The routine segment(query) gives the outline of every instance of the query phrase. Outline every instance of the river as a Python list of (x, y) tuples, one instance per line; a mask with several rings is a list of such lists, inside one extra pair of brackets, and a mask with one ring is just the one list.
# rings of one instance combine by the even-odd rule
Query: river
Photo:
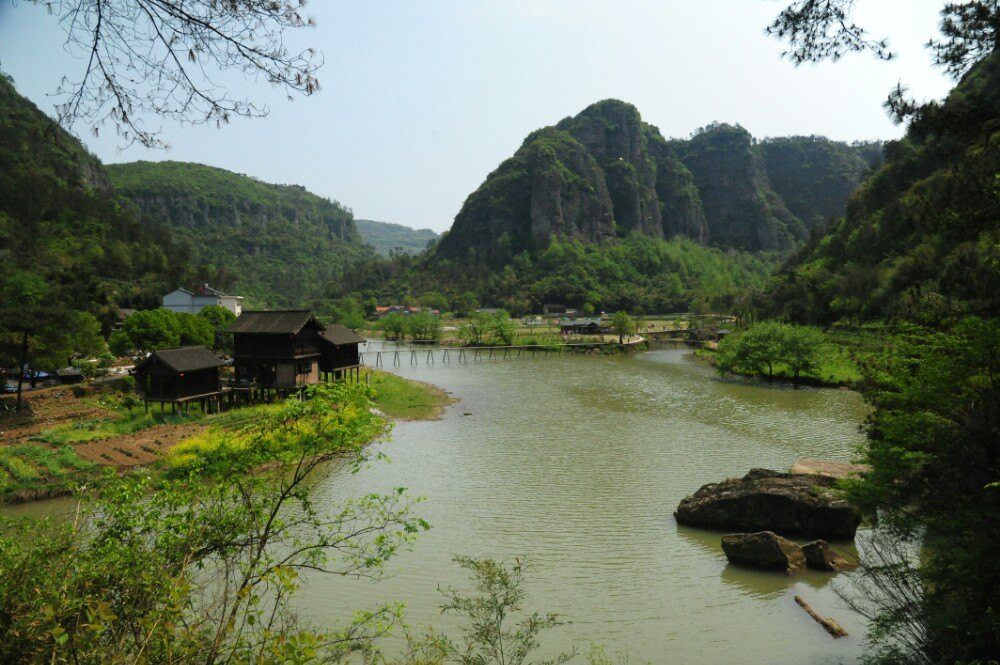
[[(671, 513), (679, 501), (705, 483), (743, 474), (752, 467), (786, 469), (800, 456), (846, 461), (863, 438), (859, 426), (867, 410), (859, 394), (840, 390), (759, 386), (740, 380), (723, 380), (687, 350), (669, 349), (616, 357), (564, 357), (408, 366), (394, 370), (401, 375), (439, 385), (460, 399), (438, 422), (401, 422), (380, 449), (390, 458), (359, 474), (334, 474), (323, 479), (318, 489), (319, 502), (402, 486), (427, 499), (417, 508), (433, 527), (388, 567), (391, 577), (378, 583), (310, 576), (299, 598), (305, 614), (315, 619), (345, 618), (346, 611), (385, 601), (405, 601), (409, 625), (455, 630), (454, 620), (440, 615), (438, 585), (468, 586), (461, 570), (451, 560), (455, 553), (506, 559), (522, 555), (530, 561), (527, 608), (555, 612), (571, 623), (543, 636), (544, 653), (573, 646), (585, 652), (592, 641), (605, 645), (609, 653), (628, 652), (631, 663), (854, 663), (862, 650), (864, 622), (845, 608), (833, 589), (851, 578), (811, 572), (792, 577), (729, 566), (719, 546), (720, 533), (678, 526)], [(850, 637), (834, 640), (793, 602), (799, 593), (825, 616), (832, 616), (846, 628)]]

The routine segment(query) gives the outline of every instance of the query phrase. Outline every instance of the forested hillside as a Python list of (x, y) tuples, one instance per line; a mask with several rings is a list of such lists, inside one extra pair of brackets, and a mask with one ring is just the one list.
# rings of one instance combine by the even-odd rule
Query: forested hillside
[(852, 146), (818, 137), (794, 137), (758, 142), (740, 126), (715, 123), (700, 130), (688, 140), (665, 140), (657, 128), (643, 121), (635, 106), (616, 100), (604, 100), (573, 117), (530, 134), (512, 157), (501, 164), (466, 201), (436, 252), (442, 259), (481, 262), (495, 268), (507, 264), (520, 251), (542, 252), (552, 237), (562, 236), (596, 242), (618, 240), (633, 232), (656, 238), (686, 237), (700, 244), (750, 251), (788, 250), (805, 238), (809, 229), (843, 213), (848, 198), (869, 168), (871, 146)]
[(208, 272), (217, 274), (217, 285), (245, 297), (251, 306), (297, 307), (322, 293), (328, 282), (340, 279), (353, 263), (372, 254), (357, 232), (351, 212), (341, 204), (319, 197), (296, 185), (276, 185), (214, 167), (180, 162), (138, 162), (107, 166), (114, 188), (130, 202), (142, 220), (167, 228), (174, 243), (185, 248), (199, 262), (209, 266)]
[(374, 247), (377, 253), (382, 256), (387, 256), (396, 251), (412, 254), (416, 254), (426, 249), (428, 245), (438, 238), (438, 234), (429, 229), (416, 229), (398, 224), (371, 220), (355, 219), (355, 224), (364, 242)]
[(942, 103), (925, 106), (911, 124), (904, 138), (885, 146), (885, 164), (863, 184), (851, 202), (846, 217), (834, 225), (828, 234), (814, 239), (788, 262), (777, 277), (770, 304), (771, 311), (799, 321), (827, 323), (842, 319), (857, 321), (890, 317), (948, 319), (964, 314), (997, 315), (1000, 311), (1000, 105), (1000, 58), (996, 54), (976, 65)]
[[(91, 312), (107, 326), (116, 318), (118, 306), (155, 306), (161, 294), (204, 273), (197, 268), (197, 258), (187, 255), (183, 247), (174, 246), (155, 225), (142, 224), (113, 198), (105, 168), (76, 140), (16, 91), (12, 80), (0, 74), (0, 272), (0, 278), (6, 281), (16, 272), (38, 278), (48, 306)], [(8, 308), (17, 303), (3, 303)]]

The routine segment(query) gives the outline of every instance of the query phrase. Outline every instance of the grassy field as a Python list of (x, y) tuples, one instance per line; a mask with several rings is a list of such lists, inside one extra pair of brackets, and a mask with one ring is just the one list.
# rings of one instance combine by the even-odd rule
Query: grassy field
[(436, 386), (407, 379), (379, 370), (368, 369), (363, 372), (362, 380), (368, 380), (375, 394), (374, 402), (377, 408), (390, 418), (404, 420), (430, 420), (439, 418), (444, 408), (456, 400)]
[[(152, 410), (148, 413), (132, 399), (129, 383), (118, 385), (91, 385), (73, 390), (62, 388), (34, 391), (29, 394), (33, 416), (12, 418), (0, 422), (0, 500), (28, 500), (67, 492), (73, 483), (97, 479), (103, 466), (124, 469), (140, 466), (157, 467), (172, 448), (212, 430), (234, 431), (279, 408), (277, 403), (245, 406), (220, 413), (206, 414), (194, 407), (188, 415)], [(375, 393), (375, 404), (387, 417), (406, 420), (435, 419), (452, 399), (443, 391), (433, 386), (369, 369), (371, 385)]]

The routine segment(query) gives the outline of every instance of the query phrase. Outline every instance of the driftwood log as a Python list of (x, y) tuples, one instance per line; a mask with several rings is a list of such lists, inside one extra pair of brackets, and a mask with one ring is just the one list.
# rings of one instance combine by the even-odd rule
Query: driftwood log
[(793, 599), (818, 623), (831, 635), (835, 638), (837, 638), (849, 635), (835, 620), (821, 616), (800, 596), (796, 595)]

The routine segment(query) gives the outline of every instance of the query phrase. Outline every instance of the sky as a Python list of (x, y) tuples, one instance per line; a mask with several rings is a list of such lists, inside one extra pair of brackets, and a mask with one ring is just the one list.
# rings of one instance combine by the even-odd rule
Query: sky
[[(796, 67), (780, 57), (784, 45), (763, 31), (785, 3), (772, 0), (313, 0), (305, 10), (317, 26), (293, 31), (288, 43), (323, 52), (320, 93), (287, 101), (285, 93), (241, 77), (227, 77), (232, 93), (268, 104), (271, 112), (265, 119), (237, 119), (222, 128), (180, 125), (153, 119), (149, 124), (162, 127), (169, 149), (123, 148), (110, 128), (95, 138), (86, 126), (72, 128), (90, 150), (107, 163), (163, 159), (197, 162), (251, 175), (268, 182), (297, 184), (349, 207), (356, 216), (440, 231), (448, 229), (466, 197), (535, 129), (555, 123), (602, 99), (617, 98), (631, 103), (667, 137), (684, 137), (714, 121), (739, 123), (757, 137), (817, 134), (844, 141), (898, 138), (904, 131), (886, 116), (881, 101), (901, 81), (918, 100), (943, 98), (951, 84), (922, 45), (936, 33), (942, 0), (857, 0), (856, 20), (875, 37), (887, 37), (897, 59), (887, 62), (852, 53), (839, 62)], [(19, 91), (52, 115), (59, 80), (81, 72), (85, 63), (64, 48), (65, 36), (55, 16), (27, 0), (0, 0), (0, 69), (12, 76)]]

